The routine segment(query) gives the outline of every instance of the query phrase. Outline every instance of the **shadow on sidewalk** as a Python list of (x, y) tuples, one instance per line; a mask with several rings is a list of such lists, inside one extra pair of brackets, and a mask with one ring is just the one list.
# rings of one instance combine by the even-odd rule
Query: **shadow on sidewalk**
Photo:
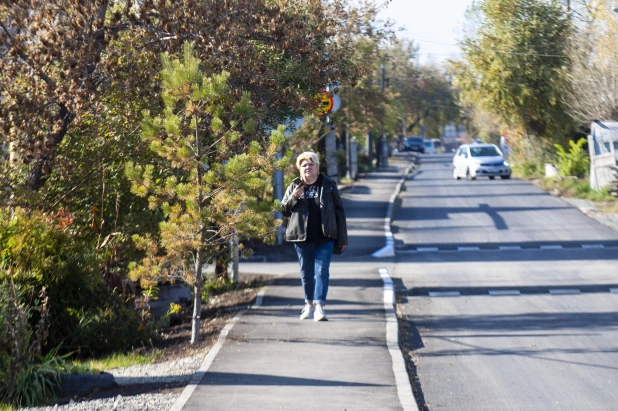
[[(288, 297), (271, 296), (269, 295), (264, 297), (263, 307), (262, 305), (260, 308), (276, 307), (289, 306), (296, 306), (301, 308), (304, 304), (302, 287), (301, 289), (300, 285), (300, 280), (298, 289), (297, 298), (292, 299)], [(375, 303), (341, 300), (329, 298), (327, 300), (327, 304), (329, 307), (341, 305), (359, 305), (357, 306), (375, 305)]]
[(209, 371), (201, 381), (199, 385), (224, 385), (247, 386), (303, 386), (326, 387), (379, 387), (387, 385), (377, 384), (357, 383), (351, 382), (292, 377), (258, 374), (227, 373), (221, 372), (211, 372)]
[[(372, 279), (339, 278), (338, 279), (336, 274), (331, 267), (331, 271), (329, 283), (329, 287), (353, 287), (361, 290), (369, 288), (377, 288), (381, 289), (383, 287), (383, 283), (380, 278)], [(300, 291), (301, 283), (300, 274), (297, 275), (299, 276), (278, 278), (268, 285), (271, 287), (280, 286), (289, 287), (299, 287)]]

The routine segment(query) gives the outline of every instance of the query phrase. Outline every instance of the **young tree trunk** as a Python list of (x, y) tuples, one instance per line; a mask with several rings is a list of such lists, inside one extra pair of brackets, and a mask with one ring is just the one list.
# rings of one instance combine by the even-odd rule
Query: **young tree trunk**
[(195, 271), (194, 294), (194, 307), (192, 319), (192, 327), (190, 344), (194, 344), (200, 340), (200, 327), (201, 305), (202, 281), (202, 270), (204, 261), (203, 251), (199, 250), (197, 254)]
[[(196, 259), (194, 291), (195, 292), (194, 301), (194, 310), (192, 320), (191, 344), (196, 343), (200, 338), (201, 295), (202, 289), (202, 272), (205, 259), (204, 255), (205, 251), (203, 247), (206, 243), (206, 228), (203, 223), (200, 226), (199, 238), (200, 240), (200, 245), (197, 250), (196, 255)], [(204, 199), (202, 191), (202, 177), (203, 169), (200, 163), (197, 167), (196, 182), (198, 189), (197, 201), (199, 214), (201, 215), (203, 201)], [(195, 132), (195, 147), (197, 155), (196, 160), (200, 161), (202, 151), (199, 138), (198, 130), (196, 127)]]

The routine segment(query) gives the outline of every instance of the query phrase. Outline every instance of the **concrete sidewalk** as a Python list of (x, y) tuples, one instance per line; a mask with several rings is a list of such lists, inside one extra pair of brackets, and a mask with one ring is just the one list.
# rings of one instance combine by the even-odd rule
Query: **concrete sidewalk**
[(382, 224), (375, 224), (384, 219), (389, 199), (408, 162), (400, 162), (388, 169), (356, 182), (355, 187), (342, 193), (349, 221), (349, 228), (354, 252), (335, 257), (331, 266), (331, 278), (326, 310), (329, 322), (300, 321), (298, 317), (304, 303), (297, 263), (241, 263), (242, 272), (277, 274), (277, 279), (264, 289), (254, 308), (236, 316), (222, 333), (219, 343), (211, 350), (201, 369), (172, 410), (299, 410), (317, 409), (338, 410), (417, 410), (404, 366), (396, 341), (396, 321), (392, 307), (385, 303), (385, 286), (391, 279), (381, 277), (379, 268), (393, 270), (393, 259), (382, 261), (371, 258), (371, 253), (384, 245)]

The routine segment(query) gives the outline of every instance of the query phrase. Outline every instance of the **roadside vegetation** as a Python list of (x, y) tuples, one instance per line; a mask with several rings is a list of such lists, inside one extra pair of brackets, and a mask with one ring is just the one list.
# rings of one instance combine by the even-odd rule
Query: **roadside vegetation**
[(529, 160), (513, 164), (513, 171), (516, 176), (532, 181), (540, 187), (554, 195), (563, 197), (583, 199), (601, 203), (597, 206), (601, 211), (613, 213), (618, 212), (618, 199), (611, 194), (612, 188), (606, 188), (599, 190), (592, 190), (589, 181), (589, 161), (588, 154), (584, 147), (586, 140), (582, 139), (576, 142), (570, 141), (568, 150), (556, 144), (556, 156), (547, 162), (558, 170), (558, 174), (551, 177), (546, 177), (545, 162)]
[[(589, 156), (586, 138), (592, 120), (616, 120), (618, 105), (615, 90), (607, 85), (616, 78), (618, 25), (614, 12), (605, 1), (581, 0), (566, 3), (556, 0), (483, 0), (476, 3), (468, 9), (467, 22), (461, 44), (464, 59), (450, 62), (450, 71), (453, 75), (470, 140), (479, 138), (486, 142), (498, 144), (500, 136), (505, 136), (510, 149), (509, 161), (516, 176), (533, 180), (552, 194), (610, 203), (600, 205), (605, 210), (611, 210), (617, 198), (610, 195), (611, 190), (591, 190), (589, 183)], [(545, 163), (551, 164), (559, 171), (557, 176), (545, 178)]]

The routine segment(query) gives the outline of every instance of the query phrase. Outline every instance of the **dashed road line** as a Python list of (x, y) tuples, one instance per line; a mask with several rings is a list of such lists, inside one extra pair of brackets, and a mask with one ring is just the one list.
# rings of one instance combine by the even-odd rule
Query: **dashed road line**
[(563, 246), (561, 245), (541, 245), (540, 248), (544, 250), (550, 250), (563, 249)]
[(436, 292), (429, 292), (429, 296), (432, 297), (460, 297), (461, 295), (459, 291), (438, 291)]
[(495, 296), (506, 296), (521, 295), (521, 292), (518, 290), (490, 290), (488, 295)]
[(520, 246), (499, 246), (499, 250), (507, 251), (514, 250), (520, 250), (523, 248)]
[(604, 294), (618, 294), (618, 289), (614, 283), (610, 285), (601, 285), (581, 286), (577, 288), (558, 288), (536, 287), (525, 287), (521, 289), (492, 289), (478, 288), (446, 289), (414, 288), (406, 290), (407, 297), (412, 298), (422, 298), (433, 297), (437, 298), (444, 297), (487, 297), (510, 296), (550, 296), (573, 295)]
[(408, 254), (432, 252), (438, 252), (442, 253), (447, 252), (465, 252), (478, 251), (482, 252), (501, 251), (537, 251), (541, 250), (545, 251), (554, 250), (571, 250), (584, 249), (588, 250), (593, 249), (609, 249), (618, 248), (618, 246), (612, 244), (608, 245), (604, 244), (586, 244), (568, 245), (550, 244), (548, 245), (527, 246), (523, 247), (519, 245), (506, 245), (483, 247), (482, 245), (478, 246), (447, 246), (443, 247), (429, 246), (421, 246), (414, 248), (395, 248), (395, 252), (398, 254)]
[(415, 250), (418, 252), (436, 252), (441, 250), (437, 247), (420, 247)]
[(577, 294), (581, 294), (581, 291), (578, 289), (550, 289), (549, 292), (550, 294), (555, 295), (560, 295)]

